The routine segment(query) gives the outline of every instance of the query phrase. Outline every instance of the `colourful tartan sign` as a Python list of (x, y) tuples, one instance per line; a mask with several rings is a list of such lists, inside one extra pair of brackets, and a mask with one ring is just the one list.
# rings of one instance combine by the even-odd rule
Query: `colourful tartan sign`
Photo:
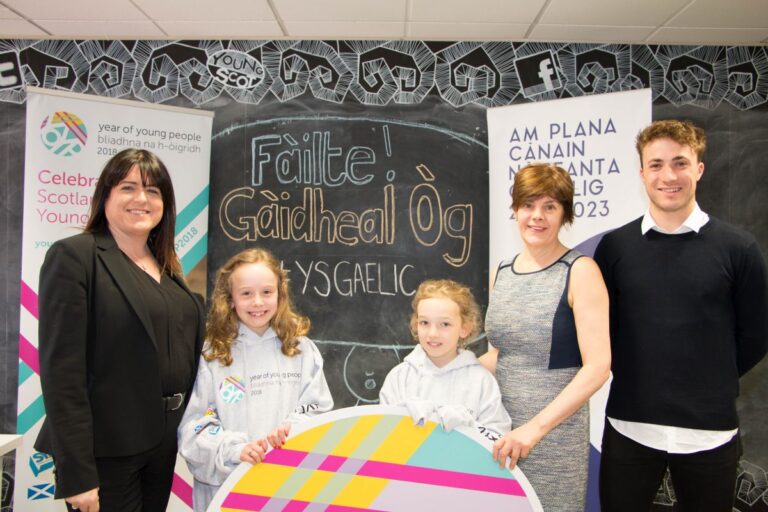
[(367, 510), (382, 511), (422, 510), (426, 507), (434, 507), (442, 511), (501, 510), (512, 512), (542, 511), (538, 499), (520, 470), (501, 469), (492, 459), (490, 452), (492, 444), (472, 429), (461, 428), (448, 433), (432, 421), (423, 426), (415, 426), (402, 408), (387, 406), (361, 406), (331, 412), (296, 426), (282, 449), (269, 451), (264, 462), (256, 465), (242, 464), (227, 480), (215, 497), (209, 510), (227, 512), (256, 511), (320, 511), (347, 512)]

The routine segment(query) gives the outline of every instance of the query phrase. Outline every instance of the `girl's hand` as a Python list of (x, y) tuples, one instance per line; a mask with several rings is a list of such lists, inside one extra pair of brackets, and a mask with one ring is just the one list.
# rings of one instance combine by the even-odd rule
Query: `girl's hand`
[(513, 469), (521, 458), (527, 458), (533, 448), (542, 438), (543, 434), (535, 424), (529, 422), (506, 434), (495, 442), (493, 448), (493, 459), (498, 462), (501, 468), (505, 467), (507, 458), (510, 458), (509, 469)]
[(268, 446), (265, 439), (260, 439), (246, 444), (240, 455), (240, 460), (244, 462), (248, 462), (252, 464), (256, 464), (262, 461), (265, 457)]
[(83, 493), (66, 498), (65, 501), (75, 510), (79, 510), (83, 512), (99, 512), (100, 509), (98, 492), (98, 488), (95, 488)]
[(286, 441), (290, 431), (290, 424), (286, 422), (286, 424), (279, 426), (272, 432), (267, 436), (268, 443), (274, 448), (280, 448)]

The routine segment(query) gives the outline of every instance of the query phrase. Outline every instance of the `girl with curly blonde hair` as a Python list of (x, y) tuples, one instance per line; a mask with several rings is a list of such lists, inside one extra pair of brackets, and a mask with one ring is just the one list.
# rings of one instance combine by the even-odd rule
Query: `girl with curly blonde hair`
[(247, 249), (233, 256), (217, 272), (207, 324), (207, 338), (194, 390), (179, 430), (180, 451), (194, 477), (194, 511), (205, 511), (218, 488), (240, 462), (260, 463), (269, 447), (281, 447), (290, 432), (290, 426), (306, 418), (332, 409), (333, 401), (323, 373), (323, 360), (315, 344), (307, 337), (310, 321), (295, 311), (290, 296), (287, 275), (274, 255), (263, 249)]

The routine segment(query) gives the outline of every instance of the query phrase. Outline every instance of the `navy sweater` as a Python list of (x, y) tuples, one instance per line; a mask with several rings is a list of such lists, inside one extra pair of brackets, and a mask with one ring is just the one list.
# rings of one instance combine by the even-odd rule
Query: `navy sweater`
[(711, 217), (698, 233), (667, 235), (651, 230), (642, 236), (640, 218), (604, 236), (595, 253), (595, 258), (604, 276), (610, 297), (612, 362), (613, 379), (606, 410), (608, 416), (623, 420), (706, 430), (730, 430), (738, 427), (735, 403), (738, 392), (738, 379), (762, 359), (768, 347), (768, 299), (765, 264), (757, 243), (751, 235)]

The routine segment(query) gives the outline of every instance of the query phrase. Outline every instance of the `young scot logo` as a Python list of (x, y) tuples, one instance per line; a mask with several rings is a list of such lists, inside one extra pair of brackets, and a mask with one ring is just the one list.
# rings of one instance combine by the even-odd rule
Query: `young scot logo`
[(86, 125), (78, 116), (72, 113), (63, 111), (59, 111), (47, 116), (43, 121), (40, 127), (42, 141), (45, 147), (56, 155), (68, 157), (80, 153), (86, 144), (88, 136)]

